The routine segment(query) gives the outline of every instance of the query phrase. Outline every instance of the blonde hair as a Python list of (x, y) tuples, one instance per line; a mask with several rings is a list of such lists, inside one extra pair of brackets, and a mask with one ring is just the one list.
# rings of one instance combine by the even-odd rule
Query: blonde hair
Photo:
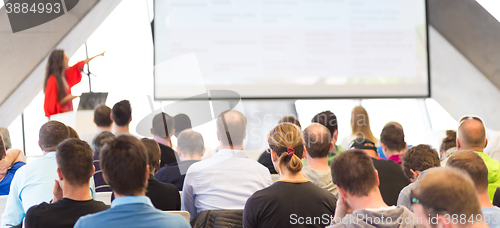
[(352, 132), (351, 134), (356, 136), (357, 137), (361, 137), (356, 135), (361, 134), (363, 138), (366, 138), (370, 140), (375, 143), (377, 143), (378, 139), (374, 136), (371, 130), (370, 125), (369, 118), (366, 110), (361, 106), (358, 106), (354, 107), (351, 113), (351, 124)]
[(301, 158), (304, 153), (304, 146), (303, 135), (300, 129), (295, 124), (289, 123), (282, 123), (272, 129), (268, 135), (268, 143), (270, 148), (279, 156), (278, 163), (281, 171), (281, 167), (286, 167), (290, 172), (294, 173), (298, 173), (302, 169), (303, 165)]

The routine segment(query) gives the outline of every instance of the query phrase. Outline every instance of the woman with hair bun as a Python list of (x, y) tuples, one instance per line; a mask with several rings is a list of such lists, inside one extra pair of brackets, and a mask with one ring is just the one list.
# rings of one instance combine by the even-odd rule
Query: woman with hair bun
[(280, 176), (279, 180), (269, 187), (255, 192), (247, 201), (244, 209), (243, 218), (243, 225), (245, 228), (262, 227), (289, 227), (295, 224), (305, 224), (305, 219), (312, 219), (313, 224), (306, 225), (309, 227), (324, 227), (330, 224), (330, 216), (334, 215), (336, 204), (336, 197), (329, 192), (315, 185), (306, 179), (302, 174), (302, 169), (303, 165), (301, 159), (305, 158), (305, 150), (302, 132), (296, 125), (289, 123), (282, 123), (275, 127), (268, 135), (267, 139), (273, 163)]

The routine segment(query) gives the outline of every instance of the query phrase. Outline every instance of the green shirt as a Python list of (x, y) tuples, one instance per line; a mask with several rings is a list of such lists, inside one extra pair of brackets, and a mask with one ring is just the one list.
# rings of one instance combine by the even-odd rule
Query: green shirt
[(488, 192), (490, 200), (491, 201), (492, 201), (497, 187), (500, 187), (500, 162), (490, 157), (486, 154), (482, 152), (475, 151), (484, 161), (488, 170), (488, 181), (489, 183), (488, 188)]

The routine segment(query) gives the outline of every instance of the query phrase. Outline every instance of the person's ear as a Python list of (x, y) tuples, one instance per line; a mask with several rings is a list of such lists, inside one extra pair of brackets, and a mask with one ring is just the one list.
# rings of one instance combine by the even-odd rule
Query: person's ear
[(461, 150), (461, 144), (459, 139), (457, 136), (456, 143), (456, 148), (459, 150)]
[(330, 152), (332, 150), (335, 144), (333, 141), (332, 141), (330, 145), (329, 150)]
[(385, 153), (387, 150), (387, 148), (385, 144), (381, 142), (380, 144), (381, 144), (383, 152)]
[(410, 182), (415, 182), (418, 177), (420, 173), (421, 172), (415, 171), (412, 169), (410, 169), (410, 171), (413, 175), (413, 178), (409, 179), (412, 181)]
[(132, 120), (132, 115), (129, 120), (129, 124)]
[(271, 153), (271, 156), (272, 162), (277, 162), (278, 158), (277, 154), (274, 150), (270, 149)]
[(380, 184), (379, 175), (377, 170), (375, 168), (374, 171), (375, 169), (375, 174), (377, 182), (377, 186), (381, 185)]
[(206, 148), (203, 148), (203, 152), (202, 150), (201, 156), (203, 156), (205, 154)]
[(110, 117), (111, 121), (114, 122), (113, 116), (111, 112)]
[(302, 155), (301, 159), (304, 159), (306, 156), (307, 152), (305, 146), (304, 147), (303, 151), (304, 151)]
[(60, 181), (65, 179), (64, 178), (64, 177), (61, 170), (59, 169), (61, 168), (57, 168), (57, 171), (58, 177)]
[(146, 166), (145, 179), (145, 186), (148, 186), (148, 181), (150, 174), (150, 170), (149, 165)]
[(338, 138), (338, 130), (335, 130), (332, 136), (332, 139), (336, 140), (334, 141), (336, 142)]
[(452, 227), (451, 224), (454, 224), (450, 222), (449, 218), (445, 218), (444, 215), (438, 215), (438, 220), (436, 226), (438, 228), (450, 228)]
[(152, 128), (150, 128), (150, 133), (154, 135)]
[(92, 173), (92, 177), (95, 173), (95, 166), (93, 164), (92, 168), (93, 167)]
[(95, 119), (93, 119), (93, 123), (96, 124)]
[(405, 141), (405, 150), (404, 148), (405, 152), (408, 147), (408, 145)]
[(347, 195), (346, 196), (346, 191), (342, 188), (337, 185), (335, 185), (339, 191), (339, 193), (342, 197), (342, 198), (346, 199)]
[(38, 140), (38, 145), (42, 150), (43, 152), (43, 148), (40, 146), (40, 142)]
[(488, 144), (488, 139), (486, 139), (485, 142), (484, 148), (486, 148)]

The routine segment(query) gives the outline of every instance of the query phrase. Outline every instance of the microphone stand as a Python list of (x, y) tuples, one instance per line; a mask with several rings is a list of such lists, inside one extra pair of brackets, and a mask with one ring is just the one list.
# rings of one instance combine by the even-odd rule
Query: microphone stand
[[(92, 92), (91, 81), (91, 75), (98, 76), (90, 72), (89, 63), (89, 62), (86, 63), (87, 67), (87, 71), (86, 73), (88, 77), (89, 81), (89, 93), (94, 93)], [(87, 44), (85, 41), (85, 46), (86, 56), (87, 60), (89, 58), (87, 46)]]

